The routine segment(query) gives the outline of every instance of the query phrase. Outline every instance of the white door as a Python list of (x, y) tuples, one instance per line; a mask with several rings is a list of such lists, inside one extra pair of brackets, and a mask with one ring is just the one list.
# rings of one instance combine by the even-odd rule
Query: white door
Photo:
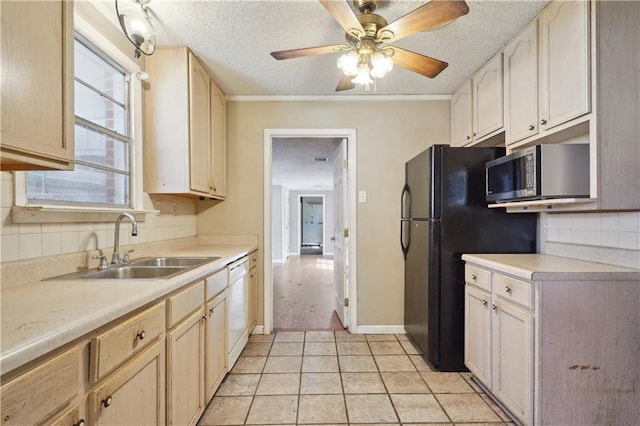
[(345, 301), (348, 296), (349, 273), (348, 252), (347, 248), (348, 244), (345, 237), (348, 233), (348, 204), (347, 200), (348, 190), (348, 176), (346, 164), (347, 156), (347, 140), (343, 139), (333, 155), (334, 172), (333, 177), (334, 201), (334, 226), (332, 239), (334, 246), (334, 268), (335, 310), (344, 327), (348, 328), (348, 305)]

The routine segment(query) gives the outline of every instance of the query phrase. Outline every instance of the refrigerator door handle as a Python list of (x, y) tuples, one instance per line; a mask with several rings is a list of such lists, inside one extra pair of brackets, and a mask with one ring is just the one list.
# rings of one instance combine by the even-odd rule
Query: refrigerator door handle
[(409, 187), (406, 183), (402, 189), (401, 200), (401, 218), (406, 219), (410, 217), (411, 213), (411, 195)]
[(405, 237), (404, 239), (405, 233), (405, 223), (409, 224), (410, 226), (411, 222), (411, 219), (401, 219), (400, 237), (400, 241), (403, 254), (405, 260), (406, 260), (408, 251), (410, 246), (410, 232), (406, 233), (407, 237), (407, 241), (405, 246)]

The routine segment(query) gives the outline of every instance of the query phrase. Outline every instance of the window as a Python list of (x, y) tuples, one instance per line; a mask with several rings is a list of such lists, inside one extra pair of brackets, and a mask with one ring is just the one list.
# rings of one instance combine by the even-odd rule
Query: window
[(113, 60), (103, 51), (80, 35), (76, 35), (74, 53), (75, 161), (75, 171), (43, 171), (26, 173), (26, 196), (28, 205), (58, 205), (127, 208), (132, 208), (133, 179), (132, 174), (134, 154), (132, 132), (132, 86), (131, 72)]

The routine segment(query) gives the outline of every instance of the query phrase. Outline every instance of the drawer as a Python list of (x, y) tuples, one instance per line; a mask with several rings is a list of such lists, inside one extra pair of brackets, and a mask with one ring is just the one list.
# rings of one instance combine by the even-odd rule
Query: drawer
[(533, 309), (533, 288), (530, 282), (523, 281), (499, 274), (494, 274), (493, 283), (493, 292), (504, 299), (524, 306), (530, 309)]
[(91, 382), (97, 381), (109, 373), (137, 352), (156, 341), (157, 337), (163, 334), (165, 330), (165, 313), (164, 304), (160, 303), (142, 312), (101, 334), (91, 340), (90, 377)]
[(487, 291), (491, 291), (490, 284), (490, 277), (491, 273), (489, 271), (466, 264), (465, 265), (465, 281)]
[(246, 256), (241, 259), (228, 266), (229, 278), (229, 285), (231, 285), (248, 273), (249, 268), (248, 267), (248, 259), (250, 259)]
[(257, 266), (258, 253), (259, 252), (255, 251), (249, 254), (249, 271)]
[(206, 292), (206, 300), (208, 301), (222, 291), (225, 290), (228, 284), (228, 273), (226, 269), (224, 269), (211, 276), (206, 278), (205, 282)]
[(167, 316), (169, 325), (169, 329), (173, 327), (197, 309), (201, 308), (205, 301), (204, 286), (204, 282), (202, 281), (186, 289), (167, 299)]
[(2, 425), (28, 425), (40, 423), (53, 413), (69, 403), (78, 394), (80, 379), (80, 366), (79, 362), (80, 352), (76, 347), (32, 369), (13, 380), (2, 385), (0, 393), (2, 420)]

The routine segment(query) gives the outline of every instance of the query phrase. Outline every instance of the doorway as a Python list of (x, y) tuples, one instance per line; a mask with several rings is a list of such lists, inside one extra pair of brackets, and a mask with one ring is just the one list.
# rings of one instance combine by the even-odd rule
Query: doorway
[(326, 215), (325, 210), (325, 195), (316, 196), (312, 195), (299, 195), (299, 218), (298, 222), (299, 226), (299, 251), (301, 256), (306, 255), (324, 255), (324, 243), (325, 223), (324, 219)]
[[(286, 202), (273, 198), (273, 194), (283, 194), (288, 192), (273, 186), (272, 176), (274, 140), (282, 138), (339, 138), (342, 143), (339, 163), (335, 163), (333, 156), (319, 160), (330, 163), (333, 169), (339, 171), (343, 176), (339, 180), (344, 189), (341, 194), (344, 198), (343, 202), (336, 203), (340, 209), (337, 222), (346, 227), (338, 232), (334, 229), (328, 232), (327, 220), (335, 213), (330, 210), (325, 199), (322, 205), (322, 224), (324, 229), (322, 242), (316, 235), (320, 209), (314, 206), (313, 225), (316, 225), (315, 239), (304, 242), (315, 246), (321, 245), (322, 253), (314, 263), (316, 269), (329, 271), (336, 259), (326, 259), (327, 253), (335, 243), (334, 239), (340, 240), (340, 281), (337, 285), (333, 300), (338, 294), (340, 303), (334, 306), (339, 309), (345, 325), (351, 332), (357, 329), (356, 267), (355, 244), (356, 240), (355, 213), (355, 180), (356, 170), (355, 157), (356, 147), (355, 130), (300, 129), (266, 129), (264, 137), (264, 156), (265, 160), (264, 175), (264, 263), (265, 267), (264, 280), (264, 333), (270, 333), (274, 326), (274, 260), (278, 261), (277, 251), (286, 251), (286, 244), (282, 244), (284, 237), (300, 227), (300, 244), (295, 244), (294, 249), (281, 255), (285, 263), (292, 254), (302, 258), (304, 230), (302, 220), (293, 222), (298, 217), (291, 217), (289, 227), (273, 221), (274, 211), (285, 209)], [(289, 201), (298, 202), (297, 198)], [(300, 193), (300, 195), (316, 195)]]

